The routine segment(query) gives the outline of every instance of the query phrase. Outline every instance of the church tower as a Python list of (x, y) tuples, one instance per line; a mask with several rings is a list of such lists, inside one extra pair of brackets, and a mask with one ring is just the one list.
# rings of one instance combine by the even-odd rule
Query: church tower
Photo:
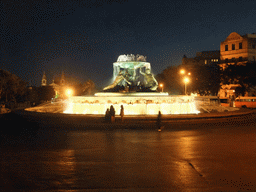
[(60, 80), (60, 84), (61, 86), (65, 84), (65, 82), (64, 71), (62, 71), (61, 79)]
[(45, 72), (44, 72), (41, 83), (41, 86), (47, 86), (47, 81), (46, 77)]

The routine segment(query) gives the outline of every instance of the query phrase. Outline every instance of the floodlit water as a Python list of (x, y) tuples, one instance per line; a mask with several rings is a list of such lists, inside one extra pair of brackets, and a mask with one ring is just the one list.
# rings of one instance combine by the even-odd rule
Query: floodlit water
[[(176, 102), (177, 103), (170, 103), (172, 104), (167, 103), (159, 104), (122, 104), (125, 110), (125, 115), (139, 115), (150, 114), (148, 115), (158, 114), (159, 110), (163, 114), (197, 114), (201, 112), (199, 111), (198, 111), (196, 107), (195, 102), (184, 103), (180, 103)], [(121, 104), (101, 104), (97, 103), (92, 104), (84, 103), (76, 103), (70, 102), (66, 104), (66, 108), (64, 112), (64, 113), (71, 114), (105, 114), (107, 109), (112, 105), (113, 105), (116, 111), (120, 111), (121, 107)]]
[(125, 115), (157, 115), (160, 110), (162, 114), (197, 114), (201, 112), (197, 110), (193, 96), (168, 96), (168, 93), (148, 92), (149, 93), (96, 93), (95, 96), (77, 96), (69, 98), (65, 104), (65, 108), (64, 113), (73, 114), (100, 114), (104, 115), (112, 104), (115, 110), (115, 111), (119, 112), (121, 108), (121, 105), (123, 105)]
[(42, 129), (32, 135), (12, 136), (4, 136), (1, 144), (0, 161), (1, 170), (0, 175), (0, 191), (19, 190), (32, 191), (36, 190), (55, 191), (83, 191), (87, 189), (94, 189), (98, 191), (105, 191), (114, 189), (118, 191), (128, 190), (147, 191), (164, 191), (168, 190), (177, 191), (205, 191), (209, 190), (216, 191), (229, 189), (246, 190), (256, 190), (256, 168), (255, 164), (256, 152), (256, 135), (255, 124), (248, 125), (213, 128), (174, 131), (166, 130), (159, 132), (155, 130), (124, 130), (102, 131), (66, 131), (62, 130), (54, 131)]

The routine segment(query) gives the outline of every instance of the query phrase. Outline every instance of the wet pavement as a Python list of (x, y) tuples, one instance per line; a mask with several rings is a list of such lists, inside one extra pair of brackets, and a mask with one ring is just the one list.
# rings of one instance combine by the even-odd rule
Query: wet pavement
[(224, 123), (215, 124), (213, 121), (192, 123), (181, 122), (173, 129), (163, 129), (160, 133), (155, 129), (148, 130), (138, 129), (91, 130), (81, 129), (57, 129), (52, 125), (46, 128), (44, 123), (37, 131), (18, 134), (2, 134), (0, 149), (0, 191), (103, 191), (256, 191), (256, 120), (245, 118), (242, 122), (235, 119), (223, 120)]

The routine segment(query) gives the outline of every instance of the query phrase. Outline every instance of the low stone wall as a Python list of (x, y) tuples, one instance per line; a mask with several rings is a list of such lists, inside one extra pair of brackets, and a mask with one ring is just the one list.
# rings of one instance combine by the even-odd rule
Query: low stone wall
[[(212, 100), (208, 98), (200, 97), (195, 99), (195, 108), (202, 113), (210, 113), (217, 112), (234, 111), (239, 110), (239, 108), (222, 106), (218, 103), (216, 99)], [(35, 107), (27, 108), (25, 109), (28, 111), (40, 112), (49, 113), (62, 113), (65, 111), (68, 113), (74, 113), (71, 111), (67, 111), (68, 104), (64, 102), (52, 103), (48, 102), (41, 105)], [(134, 103), (136, 104), (124, 104), (124, 109), (128, 111), (130, 105), (131, 106), (137, 110), (138, 110), (139, 112), (140, 108), (144, 110), (143, 114), (147, 114), (145, 111), (148, 111), (149, 114), (158, 114), (159, 109), (152, 106), (155, 104), (148, 104), (146, 108), (145, 109), (146, 103), (144, 107), (145, 108), (139, 106), (144, 104), (138, 104)], [(99, 107), (100, 103), (95, 103), (93, 107), (92, 104), (80, 103), (74, 103), (69, 107), (75, 108), (79, 111), (78, 114), (86, 114), (84, 113), (85, 107), (88, 111), (88, 107), (82, 105), (90, 105), (91, 108), (95, 108)], [(106, 109), (110, 107), (111, 104), (107, 105), (103, 108), (101, 113), (96, 113), (99, 114), (105, 114)], [(115, 104), (116, 106), (115, 105), (116, 114), (120, 114), (120, 108), (119, 104)], [(176, 104), (167, 104), (174, 108), (173, 109), (173, 113), (175, 113), (174, 106)], [(160, 105), (164, 105), (162, 106), (166, 108), (165, 104), (158, 104)], [(183, 114), (186, 114), (185, 110)], [(180, 106), (175, 106), (178, 107), (182, 107)], [(183, 106), (183, 108), (187, 108), (185, 107)]]
[(208, 113), (219, 112), (232, 111), (236, 111), (241, 109), (239, 108), (233, 107), (229, 107), (229, 105), (227, 106), (223, 106), (220, 104), (216, 102), (196, 102), (196, 106), (198, 110), (202, 113)]

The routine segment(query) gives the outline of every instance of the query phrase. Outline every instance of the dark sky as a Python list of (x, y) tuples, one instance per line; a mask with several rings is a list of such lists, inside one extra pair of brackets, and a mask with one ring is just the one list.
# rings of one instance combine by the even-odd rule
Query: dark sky
[(105, 1), (95, 0), (91, 1), (65, 0), (60, 1), (54, 0), (25, 0), (21, 1), (8, 0), (0, 2), (0, 47), (1, 60), (0, 68), (10, 71), (31, 84), (39, 87), (44, 70), (51, 84), (53, 77), (60, 76), (62, 69), (68, 78), (73, 78), (83, 82), (88, 79), (92, 79), (98, 87), (107, 85), (110, 81), (113, 71), (113, 64), (121, 54), (141, 54), (147, 56), (147, 61), (151, 63), (153, 74), (161, 73), (166, 67), (173, 65), (179, 65), (184, 54), (190, 57), (195, 56), (196, 52), (210, 50), (219, 50), (220, 43), (232, 32), (237, 32), (242, 35), (256, 32), (256, 4), (255, 0), (240, 1), (230, 0), (149, 0), (145, 1), (133, 0)]

